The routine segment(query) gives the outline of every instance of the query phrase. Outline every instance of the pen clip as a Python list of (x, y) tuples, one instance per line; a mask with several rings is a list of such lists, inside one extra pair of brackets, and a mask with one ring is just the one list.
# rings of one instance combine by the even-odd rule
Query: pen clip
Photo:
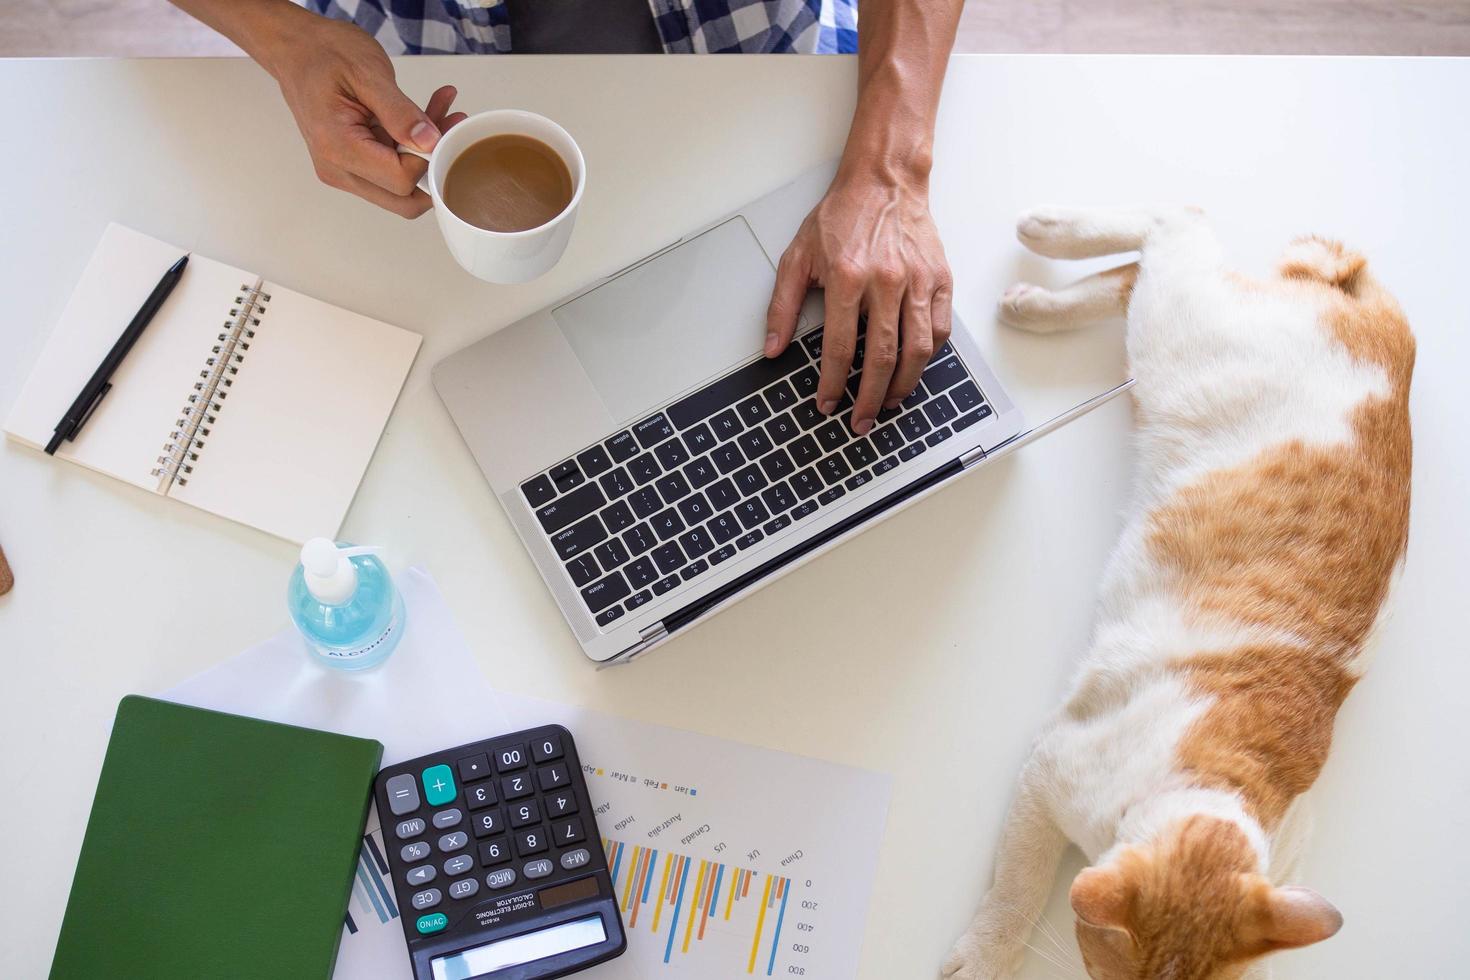
[(105, 382), (99, 390), (89, 406), (77, 423), (72, 428), (66, 439), (71, 442), (91, 417), (102, 400), (112, 387), (112, 382)]

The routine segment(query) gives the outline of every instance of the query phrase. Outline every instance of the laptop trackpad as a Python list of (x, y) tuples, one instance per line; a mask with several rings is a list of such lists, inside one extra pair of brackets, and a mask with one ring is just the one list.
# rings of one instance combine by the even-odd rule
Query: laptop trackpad
[(764, 343), (766, 311), (775, 277), (772, 264), (743, 217), (736, 216), (634, 269), (551, 311), (591, 382), (614, 418), (626, 421), (702, 381), (713, 378), (760, 351)]

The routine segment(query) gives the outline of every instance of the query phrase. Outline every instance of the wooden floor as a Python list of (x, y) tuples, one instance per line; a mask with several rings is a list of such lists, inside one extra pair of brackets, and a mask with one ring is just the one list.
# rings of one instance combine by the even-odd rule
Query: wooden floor
[[(1130, 0), (967, 0), (957, 52), (1107, 52), (1434, 55), (1470, 55), (1470, 0)], [(0, 0), (0, 56), (180, 56), (235, 54), (238, 49), (161, 0)]]

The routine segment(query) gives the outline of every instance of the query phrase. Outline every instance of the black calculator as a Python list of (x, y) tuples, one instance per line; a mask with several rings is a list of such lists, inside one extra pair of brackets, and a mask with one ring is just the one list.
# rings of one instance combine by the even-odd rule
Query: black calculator
[(536, 980), (564, 976), (621, 954), (626, 948), (625, 936), (591, 802), (572, 737), (562, 726), (545, 726), (461, 746), (384, 768), (375, 781), (375, 796), (394, 887), (416, 980)]

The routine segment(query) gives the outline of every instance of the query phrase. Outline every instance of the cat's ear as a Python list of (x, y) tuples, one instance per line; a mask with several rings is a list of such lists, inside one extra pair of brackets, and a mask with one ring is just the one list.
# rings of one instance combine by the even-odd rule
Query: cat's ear
[(1329, 902), (1314, 890), (1297, 886), (1285, 886), (1268, 889), (1264, 896), (1263, 907), (1259, 910), (1254, 930), (1257, 934), (1252, 938), (1266, 949), (1283, 949), (1307, 946), (1329, 938), (1338, 932), (1344, 922), (1341, 913)]
[(1069, 895), (1071, 905), (1080, 920), (1093, 927), (1127, 930), (1134, 896), (1134, 887), (1117, 867), (1092, 867), (1084, 869), (1074, 880)]

